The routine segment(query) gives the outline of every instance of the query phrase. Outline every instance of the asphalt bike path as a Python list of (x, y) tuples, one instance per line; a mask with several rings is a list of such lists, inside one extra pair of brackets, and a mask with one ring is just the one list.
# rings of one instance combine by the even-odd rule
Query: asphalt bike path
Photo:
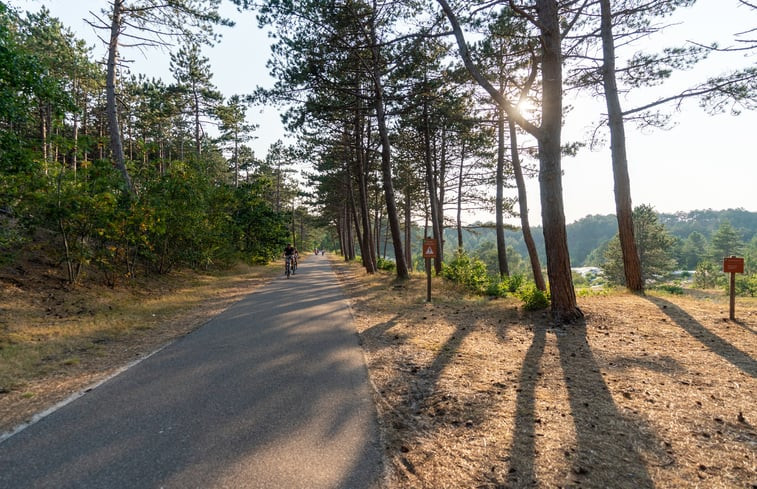
[(372, 402), (365, 363), (352, 322), (348, 304), (325, 257), (309, 255), (290, 279), (278, 277), (186, 336), (0, 443), (0, 488), (101, 489), (169, 488), (378, 489), (383, 471), (375, 407)]

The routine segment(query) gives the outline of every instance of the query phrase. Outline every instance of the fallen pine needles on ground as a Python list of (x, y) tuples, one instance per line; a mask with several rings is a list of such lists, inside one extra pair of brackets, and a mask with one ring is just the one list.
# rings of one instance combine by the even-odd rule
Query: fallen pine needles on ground
[(654, 488), (706, 487), (754, 489), (757, 483), (757, 300), (739, 299), (737, 322), (729, 321), (727, 298), (709, 294), (702, 298), (654, 293), (640, 296), (619, 292), (578, 300), (586, 316), (584, 322), (563, 326), (551, 325), (545, 312), (525, 312), (519, 300), (472, 297), (434, 277), (431, 304), (425, 302), (425, 278), (421, 276), (399, 283), (389, 274), (366, 275), (358, 265), (332, 261), (349, 295), (358, 331), (367, 359), (384, 437), (390, 476), (389, 488)]

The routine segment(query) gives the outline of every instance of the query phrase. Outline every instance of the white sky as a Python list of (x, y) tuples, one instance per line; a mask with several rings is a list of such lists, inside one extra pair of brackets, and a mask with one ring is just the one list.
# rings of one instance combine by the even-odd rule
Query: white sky
[[(757, 112), (745, 112), (736, 118), (727, 114), (709, 116), (692, 100), (685, 104), (682, 111), (674, 115), (675, 128), (668, 130), (639, 130), (629, 125), (626, 129), (633, 204), (652, 204), (660, 213), (701, 209), (743, 208), (757, 212)], [(235, 28), (222, 28), (223, 39), (217, 46), (204, 50), (214, 70), (213, 83), (226, 95), (250, 93), (257, 85), (268, 86), (272, 84), (265, 64), (269, 53), (267, 36), (257, 28), (253, 12), (238, 13), (227, 1), (226, 15), (237, 22)], [(572, 222), (586, 215), (614, 213), (613, 184), (609, 148), (605, 146), (592, 151), (584, 148), (577, 156), (563, 159), (563, 186), (566, 220)], [(700, 0), (694, 7), (675, 17), (680, 23), (649, 42), (656, 47), (675, 45), (688, 38), (703, 43), (717, 41), (722, 45), (732, 45), (732, 34), (757, 27), (757, 13), (742, 6), (735, 0)], [(35, 12), (44, 4), (81, 38), (96, 43), (92, 30), (81, 18), (89, 17), (89, 10), (98, 11), (110, 2), (103, 0), (10, 0), (8, 4)], [(261, 125), (251, 145), (259, 157), (264, 157), (270, 144), (285, 137), (276, 109), (253, 108), (248, 113), (249, 119)], [(745, 59), (744, 54), (715, 54), (694, 72), (676, 75), (670, 83), (681, 87), (706, 74), (718, 74), (729, 68), (754, 64), (757, 59), (757, 52)], [(576, 103), (576, 109), (568, 116), (563, 134), (566, 141), (582, 140), (604, 109), (602, 102), (589, 100)], [(134, 59), (133, 71), (171, 81), (167, 54), (153, 49), (144, 54), (136, 51), (122, 53), (122, 57)], [(530, 219), (534, 225), (540, 222), (538, 181), (529, 182)], [(622, 102), (625, 108), (671, 93), (672, 89), (663, 86)], [(97, 57), (104, 55), (105, 47), (98, 42), (94, 52)], [(492, 220), (490, 216), (478, 214), (475, 219)]]

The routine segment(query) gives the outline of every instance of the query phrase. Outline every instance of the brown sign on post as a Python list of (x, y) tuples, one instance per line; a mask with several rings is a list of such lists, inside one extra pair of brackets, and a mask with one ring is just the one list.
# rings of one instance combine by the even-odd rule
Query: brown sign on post
[(744, 273), (744, 259), (736, 256), (724, 257), (723, 270), (726, 273), (730, 273), (729, 293), (730, 297), (729, 312), (729, 317), (731, 320), (735, 320), (735, 273)]
[(723, 265), (723, 271), (726, 273), (744, 273), (744, 258), (743, 258), (733, 256), (724, 258)]
[(422, 252), (423, 258), (435, 258), (437, 255), (437, 244), (436, 240), (432, 239), (424, 239), (423, 244), (423, 248)]

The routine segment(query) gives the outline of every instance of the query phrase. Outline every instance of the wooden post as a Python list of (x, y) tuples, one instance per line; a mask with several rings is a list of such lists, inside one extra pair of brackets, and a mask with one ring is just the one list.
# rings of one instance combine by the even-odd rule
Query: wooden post
[(735, 320), (735, 272), (730, 272), (730, 291), (729, 314), (729, 320)]
[(427, 287), (426, 302), (431, 302), (431, 283), (432, 279), (431, 270), (431, 258), (425, 258), (425, 266), (427, 282)]
[(730, 274), (729, 295), (730, 293), (729, 310), (729, 320), (735, 320), (735, 273), (744, 273), (744, 259), (732, 255), (731, 257), (724, 258), (723, 267), (723, 271)]
[(437, 253), (437, 241), (431, 238), (426, 237), (423, 242), (422, 256), (424, 257), (427, 280), (427, 296), (426, 301), (431, 303), (431, 259), (436, 257)]

